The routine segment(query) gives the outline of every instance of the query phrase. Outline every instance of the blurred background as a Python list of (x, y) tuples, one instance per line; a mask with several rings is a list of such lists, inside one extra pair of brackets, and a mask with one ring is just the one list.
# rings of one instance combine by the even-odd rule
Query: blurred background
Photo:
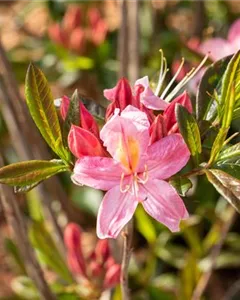
[[(168, 62), (168, 80), (175, 74), (184, 56), (185, 64), (176, 81), (180, 80), (193, 67), (199, 63), (207, 50), (212, 50), (211, 62), (234, 52), (240, 48), (240, 28), (233, 48), (224, 50), (222, 46), (205, 50), (204, 43), (215, 38), (221, 38), (232, 45), (229, 35), (230, 26), (240, 17), (240, 0), (216, 1), (207, 0), (197, 1), (165, 0), (139, 1), (136, 8), (128, 1), (128, 16), (122, 1), (107, 0), (103, 1), (0, 1), (0, 152), (5, 164), (28, 159), (47, 159), (54, 156), (44, 143), (31, 121), (24, 102), (24, 79), (29, 62), (33, 62), (41, 68), (51, 85), (54, 98), (60, 98), (64, 95), (70, 96), (76, 88), (84, 95), (105, 107), (109, 104), (103, 96), (103, 89), (113, 87), (120, 76), (126, 76), (134, 83), (136, 77), (148, 75), (153, 81), (157, 79), (160, 61), (159, 49), (163, 49)], [(215, 268), (204, 293), (204, 299), (240, 299), (240, 221), (239, 217), (229, 219), (227, 204), (202, 175), (199, 179), (193, 178), (193, 186), (184, 200), (191, 215), (190, 219), (184, 222), (180, 233), (172, 234), (163, 226), (152, 219), (139, 208), (136, 213), (133, 256), (130, 266), (130, 285), (133, 299), (190, 299), (199, 279), (203, 277), (214, 257), (215, 246), (222, 243), (221, 236), (225, 235), (224, 245), (216, 260)], [(103, 192), (88, 188), (76, 186), (71, 182), (69, 174), (64, 174), (47, 181), (43, 188), (35, 189), (25, 195), (13, 195), (20, 206), (23, 217), (28, 225), (33, 220), (47, 219), (54, 230), (62, 229), (70, 220), (80, 224), (84, 231), (84, 247), (94, 248), (96, 215)], [(0, 205), (0, 299), (36, 299), (15, 279), (24, 274), (20, 256), (12, 235), (12, 230), (8, 227)], [(134, 34), (133, 48), (125, 46), (125, 40), (134, 28), (139, 29)], [(115, 258), (119, 261), (120, 255), (118, 246), (120, 241), (112, 242)], [(188, 85), (194, 103), (197, 81)], [(113, 300), (121, 299), (117, 288), (113, 295)], [(50, 281), (54, 276), (49, 269), (46, 276)]]

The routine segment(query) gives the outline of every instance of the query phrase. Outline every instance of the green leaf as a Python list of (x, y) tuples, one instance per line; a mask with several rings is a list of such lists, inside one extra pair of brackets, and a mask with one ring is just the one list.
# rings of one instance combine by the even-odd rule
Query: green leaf
[(19, 276), (15, 278), (14, 278), (11, 283), (11, 287), (14, 292), (15, 293), (23, 299), (28, 300), (36, 300), (40, 299), (40, 296), (38, 292), (31, 279), (25, 276)]
[(213, 185), (220, 194), (239, 212), (240, 212), (240, 188), (239, 190), (240, 185), (240, 181), (226, 173), (221, 170), (215, 169), (204, 170), (208, 179)]
[(222, 79), (222, 87), (219, 107), (220, 111), (220, 115), (219, 116), (222, 124), (223, 125), (221, 126), (226, 128), (230, 126), (232, 119), (234, 109), (237, 95), (236, 91), (238, 88), (240, 77), (240, 51), (238, 51), (231, 59), (229, 63)]
[(240, 156), (233, 158), (216, 162), (216, 163), (213, 167), (221, 170), (240, 180)]
[(192, 182), (187, 178), (176, 176), (177, 177), (172, 177), (169, 182), (177, 191), (178, 193), (179, 194), (184, 197), (186, 196), (186, 194), (188, 191), (192, 186)]
[(180, 105), (177, 105), (176, 112), (177, 120), (179, 127), (181, 133), (195, 161), (196, 165), (198, 165), (199, 161), (199, 154), (200, 154), (202, 150), (201, 145), (201, 141), (199, 129), (196, 121), (194, 117), (190, 114), (186, 108)]
[(23, 191), (27, 185), (27, 190), (29, 186), (33, 187), (41, 181), (46, 179), (58, 173), (63, 172), (68, 170), (68, 167), (60, 160), (45, 161), (43, 160), (33, 160), (31, 161), (26, 161), (13, 164), (4, 167), (0, 169), (0, 183), (6, 184), (17, 187), (17, 191)]
[(221, 85), (221, 80), (224, 73), (229, 62), (232, 57), (232, 55), (224, 58), (214, 63), (209, 66), (204, 74), (201, 79), (197, 93), (196, 104), (196, 113), (198, 121), (203, 120), (210, 120), (216, 112), (216, 104), (211, 96), (213, 96), (216, 89), (217, 94), (220, 95)]
[(150, 244), (154, 243), (156, 240), (156, 231), (154, 226), (149, 217), (146, 213), (141, 205), (139, 205), (137, 209), (135, 214), (136, 218), (137, 228), (138, 230), (148, 242)]
[(234, 145), (228, 147), (222, 151), (220, 153), (218, 157), (218, 161), (223, 160), (224, 160), (236, 157), (240, 157), (240, 143), (238, 143)]
[(7, 250), (8, 254), (10, 254), (13, 258), (16, 263), (19, 267), (19, 268), (23, 274), (26, 274), (25, 266), (24, 265), (23, 260), (15, 243), (11, 239), (7, 238), (4, 241), (5, 249)]
[(220, 129), (215, 139), (212, 147), (210, 156), (209, 163), (210, 164), (216, 160), (218, 156), (218, 155), (222, 148), (224, 144), (224, 142), (226, 138), (229, 128), (220, 128)]
[(42, 222), (35, 222), (30, 226), (29, 233), (29, 237), (31, 242), (33, 246), (37, 251), (38, 256), (41, 262), (45, 264), (53, 270), (60, 276), (68, 282), (72, 284), (72, 277), (64, 261), (59, 253), (57, 248), (51, 236), (45, 226)]
[(62, 138), (60, 126), (56, 110), (54, 104), (54, 99), (51, 92), (48, 82), (41, 70), (32, 64), (30, 64), (27, 72), (25, 84), (25, 92), (27, 104), (32, 117), (34, 121), (41, 133), (45, 140), (53, 151), (64, 160), (67, 161), (69, 160), (69, 154), (68, 149), (64, 148)]

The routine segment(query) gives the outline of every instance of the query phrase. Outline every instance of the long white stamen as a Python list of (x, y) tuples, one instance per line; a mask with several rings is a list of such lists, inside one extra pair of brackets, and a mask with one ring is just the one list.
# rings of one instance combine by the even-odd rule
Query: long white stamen
[(174, 82), (176, 78), (177, 78), (181, 71), (183, 67), (185, 60), (184, 62), (184, 58), (183, 57), (180, 65), (174, 76), (169, 83), (161, 95), (160, 98), (163, 99), (167, 93), (169, 89), (170, 89)]
[(129, 191), (130, 187), (130, 185), (125, 185), (127, 186), (123, 187), (124, 179), (125, 176), (123, 172), (121, 175), (120, 186), (120, 192), (125, 193), (128, 191)]

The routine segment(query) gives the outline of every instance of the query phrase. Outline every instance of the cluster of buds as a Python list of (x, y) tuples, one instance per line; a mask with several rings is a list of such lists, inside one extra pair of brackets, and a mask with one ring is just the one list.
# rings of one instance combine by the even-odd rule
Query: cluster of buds
[(79, 6), (69, 5), (61, 23), (55, 23), (50, 26), (48, 32), (51, 40), (67, 49), (71, 50), (79, 54), (83, 54), (86, 49), (87, 43), (97, 46), (103, 43), (106, 37), (107, 31), (108, 30), (107, 25), (105, 21), (101, 16), (99, 10), (95, 7), (89, 8), (86, 14), (86, 18), (82, 9)]
[(111, 255), (110, 246), (109, 248), (108, 240), (99, 240), (96, 245), (95, 250), (89, 255), (84, 255), (82, 248), (82, 232), (80, 227), (77, 224), (71, 223), (67, 225), (67, 226), (64, 232), (64, 239), (67, 250), (67, 258), (69, 267), (71, 271), (74, 275), (79, 281), (84, 286), (92, 293), (96, 293), (111, 288), (115, 286), (119, 283), (120, 279), (120, 273), (121, 269), (120, 265), (116, 263), (114, 259)]

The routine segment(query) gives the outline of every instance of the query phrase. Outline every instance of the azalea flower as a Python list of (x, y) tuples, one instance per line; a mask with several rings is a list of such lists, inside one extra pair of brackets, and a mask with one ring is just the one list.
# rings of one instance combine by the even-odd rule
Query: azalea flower
[(142, 204), (146, 212), (158, 221), (164, 224), (173, 232), (179, 230), (179, 224), (181, 220), (187, 218), (188, 214), (183, 202), (175, 190), (166, 180), (179, 171), (186, 165), (190, 155), (189, 151), (180, 134), (173, 134), (163, 138), (156, 142), (150, 145), (150, 137), (149, 130), (150, 124), (146, 114), (133, 106), (129, 105), (119, 114), (120, 110), (116, 109), (114, 114), (110, 120), (105, 124), (100, 133), (100, 137), (111, 157), (104, 157), (84, 156), (76, 162), (72, 179), (76, 184), (89, 186), (98, 189), (107, 191), (100, 206), (97, 219), (97, 234), (99, 238), (116, 238), (124, 226), (132, 217), (138, 204)]

